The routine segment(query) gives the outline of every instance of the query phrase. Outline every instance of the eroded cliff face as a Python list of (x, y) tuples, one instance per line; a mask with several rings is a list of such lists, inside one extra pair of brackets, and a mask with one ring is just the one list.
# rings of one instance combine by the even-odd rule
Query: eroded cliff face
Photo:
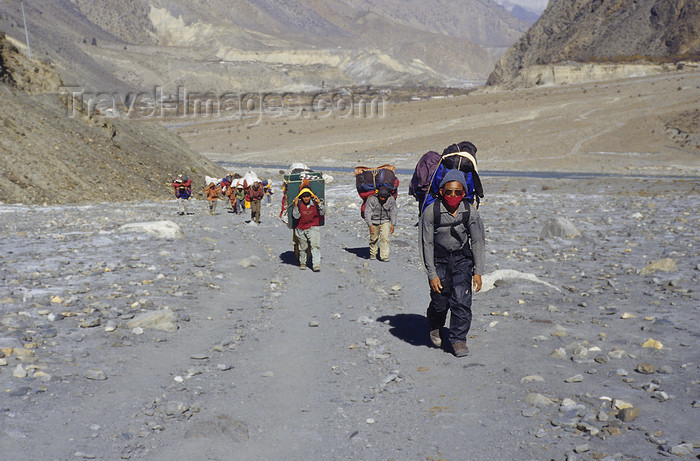
[(644, 60), (657, 63), (670, 62), (683, 59), (696, 59), (700, 54), (700, 1), (691, 0), (552, 0), (543, 14), (527, 33), (500, 58), (487, 81), (487, 85), (508, 85), (517, 80), (536, 83), (522, 77), (526, 69), (535, 66), (564, 64), (568, 62), (622, 64)]

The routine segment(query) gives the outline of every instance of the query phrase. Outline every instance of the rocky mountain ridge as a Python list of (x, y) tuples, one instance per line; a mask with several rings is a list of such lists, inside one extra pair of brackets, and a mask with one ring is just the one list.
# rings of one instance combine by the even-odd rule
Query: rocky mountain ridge
[(561, 65), (588, 63), (622, 64), (643, 62), (664, 63), (686, 59), (697, 60), (700, 55), (700, 3), (695, 0), (580, 0), (576, 1), (552, 1), (538, 21), (499, 60), (487, 81), (487, 85), (535, 85), (538, 81), (523, 76), (534, 66)]
[[(436, 0), (432, 2), (388, 0), (288, 0), (283, 2), (268, 0), (68, 0), (46, 3), (29, 0), (25, 4), (32, 48), (39, 57), (54, 63), (66, 82), (95, 90), (114, 89), (142, 89), (164, 84), (187, 85), (194, 90), (299, 90), (362, 84), (462, 86), (485, 80), (497, 57), (529, 27), (491, 0)], [(20, 8), (3, 4), (0, 8), (0, 28), (19, 41), (24, 41), (24, 30)]]

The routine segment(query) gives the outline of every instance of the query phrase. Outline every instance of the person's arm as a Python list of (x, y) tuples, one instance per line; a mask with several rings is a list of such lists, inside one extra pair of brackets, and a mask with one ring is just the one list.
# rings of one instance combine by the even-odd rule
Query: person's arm
[(434, 228), (432, 207), (440, 205), (438, 202), (433, 202), (423, 213), (420, 218), (421, 226), (421, 236), (424, 265), (432, 288), (434, 279), (438, 278), (439, 281), (434, 261)]
[(392, 228), (396, 225), (397, 222), (398, 208), (396, 201), (392, 196), (388, 200), (390, 201), (389, 214), (390, 221)]
[(313, 196), (312, 199), (316, 205), (319, 216), (324, 216), (325, 214), (325, 206), (321, 200), (316, 196)]
[(373, 226), (372, 221), (372, 216), (374, 212), (375, 204), (378, 203), (378, 200), (372, 198), (375, 196), (371, 196), (366, 199), (365, 206), (364, 219), (371, 231)]
[(474, 259), (474, 273), (473, 277), (474, 281), (474, 291), (477, 292), (481, 290), (481, 275), (483, 275), (485, 268), (485, 231), (483, 222), (478, 212), (475, 207), (471, 206), (469, 221), (469, 232), (472, 252)]

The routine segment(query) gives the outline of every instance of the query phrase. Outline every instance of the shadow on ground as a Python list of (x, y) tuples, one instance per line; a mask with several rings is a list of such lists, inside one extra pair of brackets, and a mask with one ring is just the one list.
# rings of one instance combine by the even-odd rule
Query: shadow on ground
[(365, 259), (369, 259), (369, 247), (367, 246), (362, 246), (364, 247), (348, 248), (344, 248), (345, 250), (346, 251), (355, 255), (360, 258)]
[(280, 259), (282, 263), (290, 265), (298, 266), (299, 264), (294, 252), (295, 251), (287, 251), (280, 254)]
[(379, 317), (376, 322), (389, 322), (390, 328), (389, 332), (396, 337), (414, 346), (423, 346), (434, 347), (430, 341), (428, 333), (428, 323), (426, 317), (418, 314), (397, 314)]

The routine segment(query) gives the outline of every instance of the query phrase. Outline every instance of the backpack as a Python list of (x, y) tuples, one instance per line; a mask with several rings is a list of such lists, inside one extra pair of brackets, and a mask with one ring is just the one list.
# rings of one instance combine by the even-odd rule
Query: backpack
[(478, 208), (480, 199), (484, 197), (483, 188), (479, 177), (476, 158), (475, 156), (476, 148), (473, 144), (467, 141), (463, 141), (458, 144), (453, 144), (444, 150), (439, 163), (432, 173), (429, 187), (427, 191), (421, 212), (425, 210), (427, 206), (437, 200), (439, 196), (439, 185), (448, 169), (455, 169), (461, 171), (465, 176), (465, 180), (467, 184), (467, 188), (464, 200)]
[(432, 176), (435, 170), (439, 164), (441, 159), (441, 155), (434, 151), (427, 151), (419, 160), (415, 168), (409, 187), (409, 194), (419, 199), (421, 199), (427, 194)]
[(386, 187), (391, 192), (392, 196), (396, 199), (398, 192), (399, 181), (396, 177), (395, 172), (395, 166), (386, 164), (375, 168), (370, 168), (361, 166), (355, 167), (356, 187), (358, 194), (363, 201), (361, 208), (361, 216), (364, 220), (366, 201), (368, 197), (375, 194), (380, 187)]

